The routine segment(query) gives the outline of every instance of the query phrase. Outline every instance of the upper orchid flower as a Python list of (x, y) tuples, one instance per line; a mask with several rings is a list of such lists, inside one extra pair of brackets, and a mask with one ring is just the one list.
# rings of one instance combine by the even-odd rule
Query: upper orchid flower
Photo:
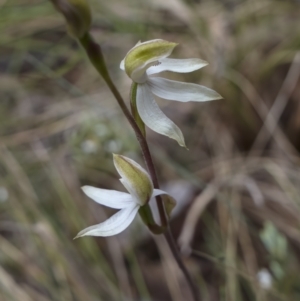
[(165, 71), (169, 71), (181, 73), (188, 73), (200, 69), (209, 63), (200, 59), (173, 59), (167, 58), (178, 44), (159, 39), (157, 39), (139, 43), (128, 52), (120, 66), (137, 85), (136, 103), (138, 112), (143, 122), (154, 131), (176, 140), (181, 146), (185, 146), (184, 138), (180, 129), (163, 113), (155, 102), (153, 94), (164, 99), (173, 100), (182, 102), (195, 101), (200, 102), (214, 100), (223, 98), (218, 93), (211, 89), (197, 84), (180, 82), (166, 79), (159, 77), (152, 77), (152, 75)]
[[(77, 234), (76, 238), (83, 236), (111, 236), (119, 233), (126, 229), (132, 222), (141, 206), (143, 206), (147, 204), (151, 198), (159, 195), (166, 194), (163, 190), (155, 189), (154, 190), (152, 182), (147, 172), (138, 164), (134, 161), (126, 157), (119, 155), (114, 155), (114, 164), (121, 178), (120, 180), (129, 193), (122, 192), (97, 188), (89, 186), (83, 186), (82, 189), (85, 194), (99, 204), (112, 208), (121, 210), (102, 223), (89, 227), (81, 231)], [(173, 209), (175, 204), (173, 202), (171, 205)]]

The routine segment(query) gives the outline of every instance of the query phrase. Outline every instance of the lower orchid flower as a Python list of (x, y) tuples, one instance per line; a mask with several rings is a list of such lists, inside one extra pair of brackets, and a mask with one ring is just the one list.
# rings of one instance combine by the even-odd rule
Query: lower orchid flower
[(220, 99), (222, 98), (218, 93), (211, 89), (197, 84), (180, 82), (152, 76), (161, 72), (166, 71), (185, 73), (191, 72), (199, 69), (207, 65), (207, 62), (197, 58), (187, 59), (173, 59), (167, 58), (178, 44), (159, 39), (155, 39), (138, 44), (130, 50), (120, 64), (120, 68), (125, 71), (130, 78), (137, 84), (136, 101), (137, 110), (142, 121), (150, 128), (156, 132), (176, 140), (181, 146), (185, 146), (183, 134), (176, 124), (171, 121), (161, 110), (155, 102), (154, 95), (164, 99), (185, 102), (192, 101), (201, 102)]
[[(141, 207), (147, 205), (151, 198), (153, 198), (159, 195), (168, 194), (161, 190), (153, 188), (153, 185), (149, 175), (141, 166), (134, 161), (126, 157), (119, 155), (113, 155), (114, 164), (121, 178), (120, 180), (129, 193), (122, 192), (97, 188), (90, 186), (83, 186), (82, 189), (86, 195), (99, 204), (112, 208), (121, 210), (102, 223), (89, 227), (79, 232), (75, 238), (86, 236), (101, 236), (103, 237), (115, 235), (126, 229), (132, 222)], [(174, 207), (174, 203), (172, 203), (172, 208)]]

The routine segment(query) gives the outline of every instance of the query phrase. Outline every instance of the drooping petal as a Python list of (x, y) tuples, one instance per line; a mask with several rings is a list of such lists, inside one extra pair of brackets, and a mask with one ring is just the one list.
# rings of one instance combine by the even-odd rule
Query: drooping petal
[(114, 154), (114, 164), (118, 172), (122, 178), (121, 181), (125, 187), (130, 193), (134, 198), (135, 201), (140, 205), (144, 205), (149, 201), (153, 191), (153, 185), (149, 175), (141, 166), (134, 161), (124, 156)]
[(158, 65), (149, 67), (146, 72), (148, 76), (149, 75), (156, 74), (164, 71), (168, 71), (180, 73), (186, 73), (194, 71), (199, 69), (209, 64), (205, 61), (200, 59), (195, 58), (187, 59), (176, 59), (164, 58), (159, 60), (159, 64)]
[(154, 131), (158, 133), (169, 137), (176, 140), (181, 146), (185, 146), (184, 138), (182, 133), (178, 126), (171, 121), (160, 109), (156, 103), (149, 87), (147, 84), (139, 84), (137, 90), (137, 108), (141, 118), (146, 125)]
[(92, 226), (89, 227), (79, 232), (75, 238), (81, 237), (84, 236), (101, 236), (103, 237), (110, 236), (118, 234), (127, 228), (131, 223), (135, 217), (138, 211), (139, 207), (138, 205), (133, 205), (133, 206), (123, 209), (119, 211), (108, 219), (102, 223)]
[(128, 52), (125, 58), (125, 70), (128, 76), (134, 81), (138, 83), (142, 83), (146, 81), (145, 73), (146, 69), (157, 62), (158, 60), (166, 57), (170, 55), (177, 44), (160, 39), (156, 39), (138, 44)]
[(121, 209), (126, 208), (131, 206), (135, 203), (131, 195), (127, 193), (111, 190), (102, 189), (90, 186), (83, 186), (82, 189), (85, 194), (90, 198), (96, 202), (102, 205), (112, 208), (117, 209)]
[(166, 79), (159, 77), (152, 77), (147, 80), (152, 93), (164, 99), (173, 100), (183, 102), (193, 101), (200, 102), (208, 101), (212, 100), (223, 99), (218, 93), (213, 90), (203, 86), (197, 84), (180, 82)]

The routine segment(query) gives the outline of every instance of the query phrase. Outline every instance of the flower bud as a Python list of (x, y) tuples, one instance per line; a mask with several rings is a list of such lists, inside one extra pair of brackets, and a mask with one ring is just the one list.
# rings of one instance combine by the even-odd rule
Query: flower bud
[(134, 161), (126, 157), (119, 155), (114, 154), (113, 157), (115, 166), (117, 170), (121, 177), (121, 182), (125, 187), (141, 206), (145, 205), (150, 199), (152, 195), (153, 191), (153, 185), (149, 175), (141, 166)]
[(69, 34), (75, 38), (80, 38), (84, 36), (88, 31), (90, 27), (92, 18), (90, 8), (87, 0), (51, 0), (55, 7), (59, 12), (63, 14), (66, 20)]

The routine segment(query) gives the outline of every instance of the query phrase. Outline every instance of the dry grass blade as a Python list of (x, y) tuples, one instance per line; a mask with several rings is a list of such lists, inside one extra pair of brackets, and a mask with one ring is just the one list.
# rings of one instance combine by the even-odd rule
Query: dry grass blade
[(279, 126), (278, 123), (279, 119), (283, 112), (283, 111), (287, 104), (299, 80), (300, 72), (300, 53), (298, 52), (295, 56), (287, 75), (275, 100), (269, 112), (264, 121), (264, 125), (257, 136), (255, 141), (252, 147), (253, 151), (258, 149), (263, 150), (268, 141), (269, 141), (270, 137), (274, 135), (276, 130)]
[(181, 247), (181, 251), (184, 253), (189, 254), (191, 249), (190, 248), (191, 242), (195, 231), (196, 225), (202, 213), (210, 202), (212, 201), (218, 192), (221, 184), (216, 181), (209, 184), (199, 196), (195, 199), (193, 204), (189, 210), (182, 229), (180, 236), (178, 240)]
[(187, 299), (188, 291), (187, 289), (182, 290), (185, 286), (182, 283), (183, 278), (178, 276), (180, 276), (180, 271), (178, 268), (167, 243), (164, 237), (155, 237), (155, 242), (159, 250), (162, 257), (161, 259), (163, 267), (165, 277), (170, 293), (172, 297), (172, 300), (177, 301)]

